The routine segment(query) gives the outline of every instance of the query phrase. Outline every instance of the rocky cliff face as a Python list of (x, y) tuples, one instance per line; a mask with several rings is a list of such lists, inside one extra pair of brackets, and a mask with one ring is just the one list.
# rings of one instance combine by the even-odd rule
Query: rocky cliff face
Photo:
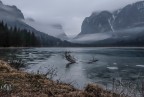
[(86, 17), (82, 24), (81, 31), (81, 33), (76, 37), (74, 41), (77, 42), (92, 43), (96, 45), (94, 46), (144, 46), (144, 39), (141, 37), (144, 37), (144, 1), (140, 1), (133, 4), (130, 4), (121, 9), (114, 11), (115, 12), (103, 11), (98, 13), (96, 12), (92, 13), (92, 15), (88, 17)]
[(0, 10), (1, 16), (0, 14), (0, 19), (7, 19), (5, 18), (10, 19), (15, 18), (20, 19), (24, 19), (24, 16), (22, 12), (20, 11), (22, 10), (20, 10), (15, 6), (4, 5), (0, 0)]
[(7, 5), (3, 4), (0, 0), (0, 15), (1, 13), (0, 17), (0, 21), (4, 21), (3, 22), (8, 24), (9, 27), (17, 27), (21, 29), (24, 29), (33, 30), (33, 28), (23, 22), (24, 19), (25, 21), (23, 13), (20, 11), (22, 10), (20, 10), (15, 6), (14, 5), (12, 6)]
[(97, 32), (98, 33), (102, 32), (111, 31), (111, 26), (110, 28), (109, 22), (112, 16), (112, 14), (111, 13), (107, 11), (104, 11), (100, 13), (92, 13), (92, 15), (91, 16), (86, 18), (83, 22), (82, 27), (82, 32), (80, 33), (84, 34), (95, 33)]
[(81, 31), (80, 35), (85, 34), (99, 33), (104, 32), (111, 32), (111, 31), (113, 32), (119, 30), (130, 28), (142, 26), (144, 26), (144, 1), (140, 1), (142, 2), (133, 3), (135, 4), (130, 4), (123, 8), (115, 11), (112, 13), (107, 11), (103, 11), (99, 13), (95, 12), (89, 17), (85, 18), (85, 19), (82, 24)]
[(133, 3), (135, 4), (128, 5), (125, 7), (119, 12), (117, 12), (119, 11), (115, 12), (115, 18), (113, 23), (114, 29), (119, 30), (119, 29), (123, 29), (130, 28), (138, 26), (144, 26), (144, 1), (140, 1), (142, 2)]

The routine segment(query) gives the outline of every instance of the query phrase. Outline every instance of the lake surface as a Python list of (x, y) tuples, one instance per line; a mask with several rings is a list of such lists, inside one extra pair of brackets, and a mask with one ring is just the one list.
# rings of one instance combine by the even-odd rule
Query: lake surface
[[(0, 58), (4, 58), (8, 59), (12, 57), (15, 55), (19, 58), (23, 59), (27, 63), (27, 67), (24, 70), (28, 72), (36, 72), (38, 71), (42, 73), (46, 73), (48, 69), (48, 68), (52, 68), (56, 69), (58, 75), (54, 77), (54, 81), (55, 80), (59, 79), (65, 82), (73, 82), (73, 83), (76, 87), (80, 88), (84, 87), (87, 83), (99, 83), (105, 85), (109, 83), (111, 83), (113, 78), (119, 79), (130, 80), (135, 80), (140, 76), (144, 77), (144, 48), (13, 48), (9, 48), (5, 49), (1, 48), (0, 51)], [(73, 64), (67, 64), (69, 63), (64, 57), (64, 52), (66, 51), (70, 51), (72, 56), (77, 59), (77, 63)], [(98, 60), (99, 61), (89, 64), (88, 62), (94, 58)]]

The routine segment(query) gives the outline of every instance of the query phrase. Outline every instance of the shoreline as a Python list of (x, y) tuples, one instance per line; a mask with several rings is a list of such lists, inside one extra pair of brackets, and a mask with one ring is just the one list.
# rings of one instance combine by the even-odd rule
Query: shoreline
[(93, 84), (88, 84), (85, 88), (81, 90), (77, 89), (73, 86), (72, 85), (63, 83), (64, 82), (55, 81), (48, 79), (45, 75), (41, 74), (32, 74), (12, 68), (8, 63), (1, 60), (0, 61), (0, 97), (21, 97), (121, 97), (120, 95), (113, 93), (110, 91), (105, 90), (101, 87), (99, 85)]
[(71, 46), (73, 47), (58, 47), (60, 46), (56, 47), (55, 46), (53, 47), (0, 47), (0, 49), (12, 49), (19, 48), (17, 49), (25, 48), (29, 48), (27, 49), (32, 48), (144, 48), (144, 46), (88, 46), (82, 47), (84, 46), (80, 47), (82, 46), (76, 47)]

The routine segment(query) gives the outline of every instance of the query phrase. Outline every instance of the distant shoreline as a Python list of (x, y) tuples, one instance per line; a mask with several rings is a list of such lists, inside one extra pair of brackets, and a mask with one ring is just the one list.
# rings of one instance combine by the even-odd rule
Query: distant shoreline
[(137, 46), (133, 47), (128, 46), (126, 47), (127, 46), (121, 47), (122, 46), (118, 47), (99, 47), (93, 46), (95, 47), (89, 47), (85, 46), (87, 47), (0, 47), (0, 49), (12, 49), (19, 48), (17, 49), (25, 48), (29, 48), (27, 49), (32, 48), (144, 48), (144, 47), (135, 47)]

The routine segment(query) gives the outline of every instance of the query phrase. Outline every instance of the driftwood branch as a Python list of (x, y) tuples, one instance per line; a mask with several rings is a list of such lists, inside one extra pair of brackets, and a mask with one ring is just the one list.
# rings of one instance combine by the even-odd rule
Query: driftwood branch
[(98, 60), (93, 57), (93, 59), (86, 63), (91, 64), (97, 62)]
[(66, 50), (65, 55), (65, 59), (71, 63), (76, 63), (76, 59), (73, 57), (72, 56), (70, 53), (71, 52), (67, 52)]

